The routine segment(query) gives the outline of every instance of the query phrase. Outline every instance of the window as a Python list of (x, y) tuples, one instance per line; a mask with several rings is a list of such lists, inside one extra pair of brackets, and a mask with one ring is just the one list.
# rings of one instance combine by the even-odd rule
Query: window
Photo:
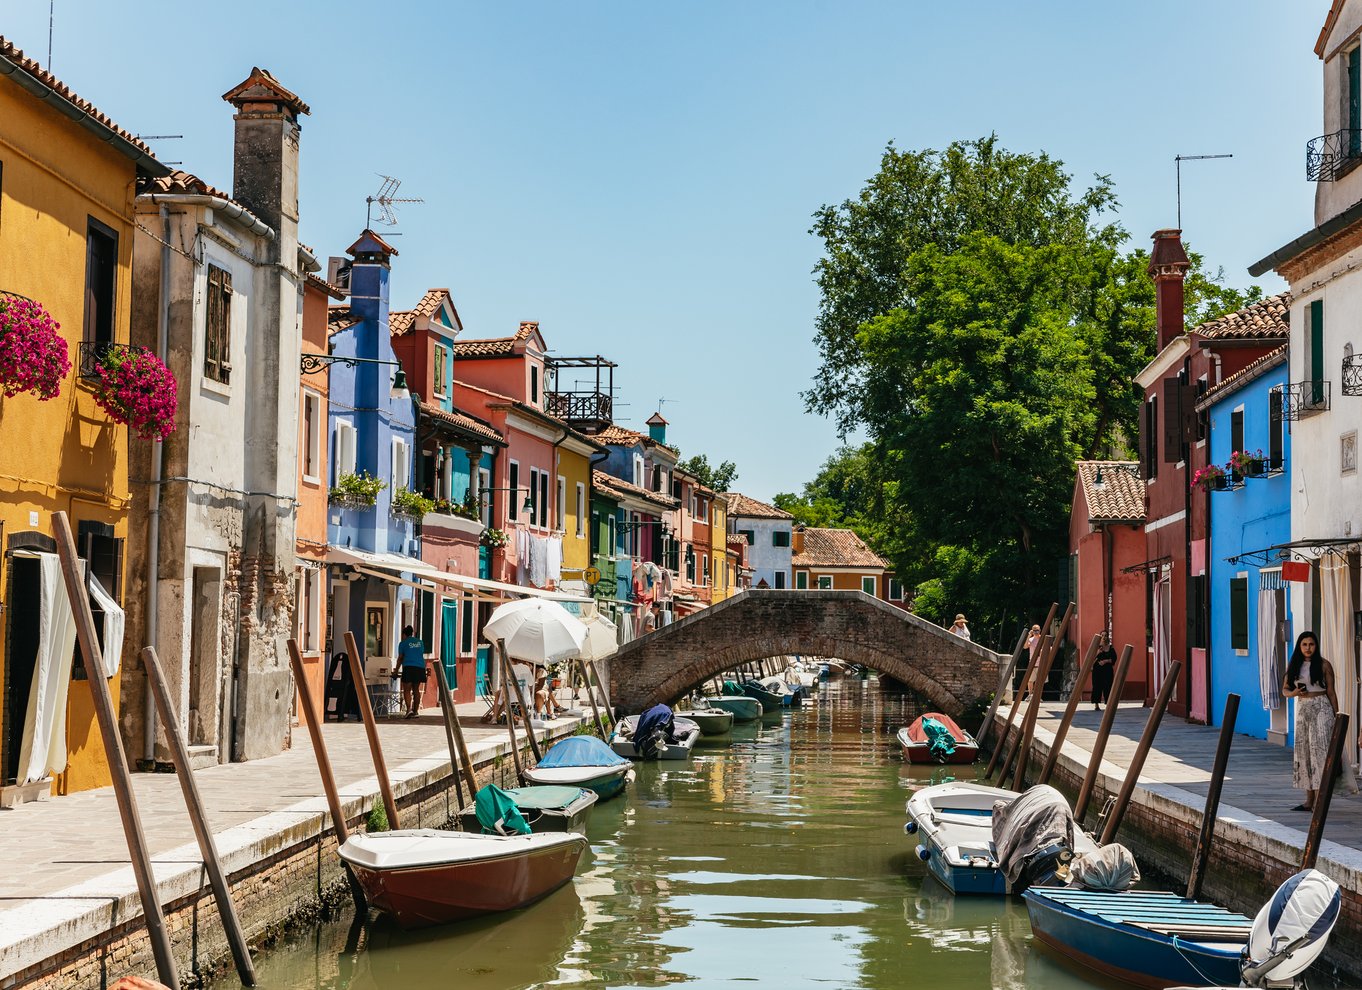
[[(481, 507), (482, 521), (485, 526), (490, 528), (492, 520), (492, 493), (489, 492), (486, 498), (481, 499)], [(488, 492), (491, 486), (491, 473), (489, 468), (478, 468), (478, 492)]]
[[(1231, 452), (1242, 452), (1244, 448), (1244, 407), (1240, 406), (1232, 411), (1230, 423), (1231, 427)], [(1237, 482), (1243, 476), (1237, 471), (1232, 471), (1232, 477)]]
[(1205, 573), (1191, 576), (1189, 580), (1188, 596), (1189, 626), (1189, 646), (1196, 649), (1204, 649), (1208, 648), (1207, 617), (1209, 578)]
[(539, 526), (544, 527), (548, 526), (549, 510), (549, 473), (541, 471), (539, 475)]
[(1230, 645), (1232, 649), (1247, 651), (1249, 642), (1248, 621), (1248, 579), (1245, 573), (1230, 579), (1229, 595), (1230, 613)]
[(299, 596), (298, 635), (303, 652), (318, 652), (320, 588), (321, 570), (313, 568), (303, 568), (300, 573), (299, 582)]
[(696, 570), (696, 560), (692, 549), (688, 544), (688, 552), (685, 558), (686, 563), (685, 570), (687, 581), (693, 584), (695, 580)]
[(698, 500), (696, 494), (692, 491), (689, 498), (689, 513), (694, 518), (698, 517)]
[(1269, 469), (1276, 470), (1282, 468), (1284, 463), (1284, 422), (1281, 389), (1275, 388), (1269, 392)]
[(832, 590), (833, 586), (833, 579), (831, 575), (819, 575), (817, 578), (817, 586), (818, 590)]
[(231, 317), (233, 292), (231, 273), (210, 263), (208, 267), (205, 314), (204, 374), (207, 378), (225, 384), (229, 382), (231, 369), (230, 357), (231, 349)]
[(319, 394), (310, 390), (303, 389), (303, 438), (302, 449), (303, 475), (305, 479), (318, 484), (320, 477), (320, 468), (321, 402)]
[(888, 601), (904, 601), (902, 585), (895, 577), (888, 579)]
[(652, 484), (651, 491), (662, 493), (666, 491), (663, 485), (663, 475), (660, 466), (654, 465), (652, 469)]
[(530, 365), (530, 403), (536, 405), (539, 403), (539, 368), (535, 365)]
[(795, 590), (807, 590), (808, 586), (808, 578), (809, 576), (807, 571), (799, 571), (795, 573)]
[(697, 519), (701, 522), (709, 522), (709, 500), (701, 497), (698, 501), (698, 514)]
[(645, 488), (645, 465), (643, 455), (635, 453), (633, 456), (633, 483), (636, 487)]
[(521, 502), (520, 489), (519, 463), (515, 461), (510, 461), (508, 469), (507, 496), (507, 517), (510, 522), (518, 522)]
[(446, 393), (447, 371), (447, 354), (444, 346), (439, 343), (435, 343), (433, 357), (433, 376), (432, 391), (435, 396), (444, 397)]
[(783, 571), (775, 571), (774, 576), (775, 582), (774, 586), (776, 590), (783, 590), (786, 586), (786, 573)]
[(584, 538), (586, 534), (585, 521), (587, 499), (586, 501), (585, 484), (578, 482), (575, 487), (576, 502), (575, 509), (576, 533), (578, 538)]
[(89, 218), (87, 233), (87, 265), (85, 290), (84, 341), (95, 343), (112, 343), (114, 339), (114, 313), (118, 240), (115, 231), (93, 218)]
[(1309, 362), (1308, 375), (1310, 383), (1310, 401), (1315, 404), (1322, 403), (1324, 395), (1324, 347), (1323, 306), (1322, 300), (1313, 300), (1307, 306), (1307, 330), (1309, 342), (1307, 357)]
[(465, 593), (459, 606), (460, 632), (460, 638), (459, 651), (460, 655), (468, 656), (474, 654), (474, 620), (475, 606), (473, 596)]
[(738, 530), (737, 535), (743, 536), (746, 540), (748, 546), (755, 546), (755, 531), (751, 529), (745, 530)]
[(876, 596), (877, 590), (877, 584), (875, 576), (863, 576), (861, 579), (861, 590), (872, 597)]
[(1362, 48), (1355, 47), (1346, 54), (1344, 63), (1346, 91), (1346, 127), (1348, 131), (1348, 154), (1352, 157), (1362, 156), (1362, 65), (1359, 61)]
[(1144, 475), (1147, 481), (1157, 478), (1159, 459), (1157, 396), (1151, 394), (1144, 405), (1144, 421), (1140, 436), (1144, 466)]
[(772, 534), (772, 546), (782, 548), (791, 546), (791, 532), (782, 530), (775, 530)]
[(703, 587), (708, 587), (710, 583), (710, 567), (708, 554), (701, 554), (701, 583)]
[(556, 483), (555, 528), (560, 531), (565, 531), (566, 505), (566, 481), (564, 477), (558, 475)]
[(529, 485), (530, 513), (528, 522), (531, 527), (540, 525), (540, 513), (541, 501), (539, 497), (539, 481), (540, 473), (539, 468), (530, 468)]
[(356, 430), (350, 422), (339, 419), (336, 423), (335, 442), (335, 475), (337, 479), (343, 475), (356, 473)]
[(616, 530), (617, 526), (617, 521), (613, 512), (606, 517), (606, 524), (607, 546), (605, 550), (606, 554), (612, 557), (616, 556), (618, 547)]
[(408, 444), (402, 439), (392, 438), (392, 462), (391, 466), (392, 476), (391, 490), (410, 487), (410, 452)]

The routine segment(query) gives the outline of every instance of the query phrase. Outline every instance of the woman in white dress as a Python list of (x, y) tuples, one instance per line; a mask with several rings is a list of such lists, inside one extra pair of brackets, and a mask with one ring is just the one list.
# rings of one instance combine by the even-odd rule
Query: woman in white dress
[(1330, 663), (1319, 655), (1318, 640), (1314, 632), (1306, 631), (1300, 634), (1287, 669), (1283, 686), (1283, 696), (1296, 698), (1295, 733), (1293, 755), (1293, 786), (1306, 790), (1306, 800), (1292, 810), (1311, 811), (1321, 787), (1333, 784), (1324, 780), (1324, 766), (1338, 708), (1334, 685), (1334, 675)]

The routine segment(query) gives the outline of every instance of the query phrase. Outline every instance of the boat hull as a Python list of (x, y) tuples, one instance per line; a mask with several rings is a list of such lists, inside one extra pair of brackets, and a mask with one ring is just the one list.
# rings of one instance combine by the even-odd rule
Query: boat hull
[(785, 703), (780, 695), (751, 685), (743, 685), (743, 690), (746, 695), (760, 702), (763, 708), (763, 714), (779, 714)]
[[(1032, 928), (1037, 939), (1055, 954), (1106, 976), (1141, 987), (1162, 988), (1177, 986), (1238, 986), (1241, 941), (1212, 942), (1155, 931), (1121, 920), (1125, 914), (1136, 917), (1146, 913), (1155, 926), (1172, 920), (1190, 920), (1203, 913), (1195, 908), (1210, 909), (1210, 918), (1238, 917), (1246, 936), (1252, 920), (1170, 895), (1157, 896), (1163, 892), (1071, 892), (1064, 888), (1031, 888), (1024, 894)], [(1065, 903), (1060, 895), (1083, 896), (1086, 901), (1099, 906), (1099, 910), (1087, 910), (1082, 903)], [(1133, 904), (1129, 912), (1120, 912), (1121, 898)]]
[[(528, 807), (516, 802), (533, 833), (560, 832), (571, 832), (584, 833), (592, 809), (599, 798), (593, 790), (584, 789), (578, 798), (564, 805), (552, 807)], [(475, 806), (471, 805), (460, 810), (456, 816), (462, 831), (478, 833), (482, 832), (482, 827), (477, 817)], [(520, 789), (511, 789), (506, 792), (515, 800)]]
[(544, 785), (572, 785), (586, 788), (594, 792), (600, 800), (606, 800), (622, 793), (633, 778), (631, 765), (623, 764), (616, 766), (601, 766), (548, 768), (536, 767), (525, 771), (525, 777), (530, 783)]
[(736, 718), (733, 712), (727, 710), (704, 712), (692, 711), (686, 711), (685, 716), (695, 722), (700, 729), (702, 735), (707, 737), (723, 735), (729, 733)]
[[(912, 764), (963, 765), (974, 763), (978, 755), (978, 746), (973, 736), (961, 728), (947, 716), (932, 712), (919, 717), (909, 726), (898, 730), (897, 737), (904, 760)], [(948, 758), (938, 759), (932, 755), (927, 739), (921, 729), (922, 719), (929, 717), (939, 720), (950, 732), (955, 742), (955, 750)]]
[(468, 861), (383, 868), (356, 862), (342, 854), (352, 868), (371, 905), (391, 915), (404, 929), (422, 928), (525, 907), (548, 895), (571, 880), (587, 843), (581, 835), (571, 835), (563, 841)]
[(704, 698), (703, 701), (711, 707), (719, 708), (732, 713), (735, 722), (744, 722), (758, 720), (763, 715), (763, 706), (759, 700), (745, 696), (719, 696), (715, 697)]

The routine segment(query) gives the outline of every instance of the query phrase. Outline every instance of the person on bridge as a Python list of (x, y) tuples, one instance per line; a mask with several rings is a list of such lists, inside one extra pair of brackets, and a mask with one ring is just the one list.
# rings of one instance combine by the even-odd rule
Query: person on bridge
[(1029, 660), (1032, 661), (1036, 659), (1039, 652), (1042, 640), (1040, 627), (1038, 624), (1032, 626), (1027, 637), (1025, 647)]
[(1091, 677), (1092, 685), (1092, 698), (1094, 710), (1100, 709), (1103, 703), (1110, 703), (1110, 693), (1112, 688), (1115, 664), (1117, 660), (1117, 655), (1112, 645), (1109, 633), (1103, 632)]
[(1291, 810), (1312, 811), (1320, 787), (1326, 784), (1323, 778), (1328, 749), (1338, 708), (1334, 685), (1334, 674), (1330, 663), (1319, 655), (1318, 640), (1314, 632), (1306, 631), (1300, 634), (1286, 671), (1283, 687), (1283, 696), (1296, 698), (1296, 718), (1293, 754), (1293, 786), (1306, 791), (1306, 800)]
[(972, 641), (972, 637), (966, 621), (966, 617), (962, 614), (957, 614), (954, 623), (948, 630), (950, 633), (968, 641)]

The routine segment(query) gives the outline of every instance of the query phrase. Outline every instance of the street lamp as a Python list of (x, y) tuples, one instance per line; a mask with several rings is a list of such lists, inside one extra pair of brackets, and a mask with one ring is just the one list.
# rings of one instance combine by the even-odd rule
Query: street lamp
[(300, 371), (305, 374), (310, 374), (336, 363), (341, 363), (351, 367), (357, 367), (362, 364), (391, 366), (397, 368), (391, 381), (390, 394), (391, 399), (407, 400), (411, 398), (405, 373), (401, 366), (400, 362), (325, 354), (302, 353), (300, 357)]
[(493, 492), (518, 492), (523, 490), (527, 493), (521, 508), (524, 513), (532, 512), (533, 506), (532, 496), (528, 488), (514, 487), (501, 487), (499, 488), (481, 488), (477, 491), (480, 499), (484, 493), (489, 494)]

